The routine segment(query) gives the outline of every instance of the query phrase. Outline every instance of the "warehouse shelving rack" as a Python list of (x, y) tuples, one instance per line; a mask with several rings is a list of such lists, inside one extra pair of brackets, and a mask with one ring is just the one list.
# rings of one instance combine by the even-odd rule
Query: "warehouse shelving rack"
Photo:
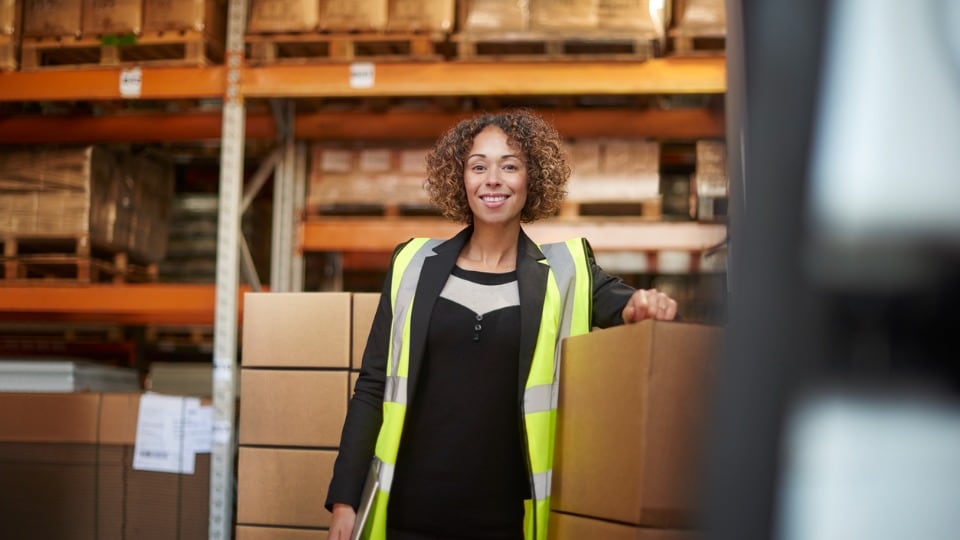
[[(222, 99), (222, 112), (67, 118), (53, 117), (14, 117), (0, 120), (0, 143), (159, 142), (220, 140), (221, 160), (217, 279), (215, 286), (158, 284), (62, 287), (6, 287), (0, 295), (0, 319), (22, 318), (61, 321), (97, 320), (125, 323), (214, 323), (214, 446), (211, 473), (210, 538), (231, 538), (237, 329), (244, 288), (239, 286), (240, 245), (239, 224), (242, 204), (244, 141), (249, 138), (277, 140), (274, 199), (281, 202), (275, 213), (272, 290), (299, 290), (303, 274), (296, 269), (301, 251), (356, 249), (356, 238), (362, 238), (369, 251), (383, 250), (412, 235), (449, 234), (451, 227), (439, 220), (384, 223), (378, 219), (345, 222), (334, 219), (298, 221), (292, 210), (302, 203), (306, 151), (298, 139), (346, 139), (436, 136), (456, 120), (456, 113), (295, 113), (292, 99), (324, 97), (334, 98), (719, 94), (725, 93), (725, 63), (723, 57), (656, 58), (640, 62), (394, 62), (372, 66), (373, 84), (357, 86), (348, 64), (244, 67), (243, 33), (247, 0), (230, 0), (225, 66), (203, 67), (138, 67), (136, 96), (121, 91), (120, 80), (130, 73), (124, 68), (112, 68), (0, 73), (0, 102)], [(699, 251), (724, 240), (725, 225), (689, 223), (643, 223), (629, 220), (594, 223), (585, 221), (534, 224), (535, 234), (546, 239), (591, 233), (596, 250), (683, 249)], [(723, 137), (723, 114), (705, 110), (621, 111), (577, 111), (555, 113), (557, 125), (566, 136), (616, 136)], [(246, 114), (246, 98), (281, 100), (278, 115)]]

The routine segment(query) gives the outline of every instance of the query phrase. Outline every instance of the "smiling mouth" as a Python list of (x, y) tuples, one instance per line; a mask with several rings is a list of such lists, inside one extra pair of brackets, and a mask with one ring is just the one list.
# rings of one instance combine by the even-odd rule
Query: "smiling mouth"
[(509, 197), (506, 195), (482, 195), (480, 198), (485, 202), (500, 202), (505, 200)]

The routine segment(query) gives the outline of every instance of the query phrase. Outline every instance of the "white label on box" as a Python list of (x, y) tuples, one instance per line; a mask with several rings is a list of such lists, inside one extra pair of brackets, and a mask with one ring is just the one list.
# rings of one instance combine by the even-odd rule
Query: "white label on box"
[(361, 172), (385, 172), (390, 170), (391, 166), (391, 152), (387, 149), (368, 149), (360, 151), (359, 168)]
[(375, 71), (374, 64), (369, 62), (358, 62), (350, 64), (350, 88), (373, 88), (375, 80)]
[(119, 88), (121, 96), (127, 98), (140, 98), (142, 91), (142, 70), (138, 67), (123, 69), (120, 73)]
[(211, 453), (212, 449), (213, 413), (213, 407), (209, 406), (188, 407), (186, 421), (185, 434), (187, 441), (187, 446), (192, 449), (194, 453), (198, 454), (203, 453)]
[(179, 396), (169, 396), (147, 393), (141, 397), (139, 409), (133, 464), (135, 470), (190, 474), (194, 474), (195, 456), (193, 444), (187, 441), (185, 435), (187, 419), (195, 414), (190, 409), (200, 409), (199, 399)]

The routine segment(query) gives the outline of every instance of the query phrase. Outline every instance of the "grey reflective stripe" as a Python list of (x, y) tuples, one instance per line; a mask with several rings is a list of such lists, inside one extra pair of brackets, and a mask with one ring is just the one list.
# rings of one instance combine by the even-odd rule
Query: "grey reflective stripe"
[[(416, 289), (425, 258), (434, 254), (432, 249), (444, 241), (437, 239), (428, 239), (417, 251), (412, 257), (403, 273), (394, 301), (393, 310), (392, 335), (392, 355), (391, 360), (392, 372), (387, 378), (396, 380), (398, 373), (403, 340), (403, 332)], [(388, 394), (388, 401), (397, 401), (397, 396)], [(400, 385), (394, 381), (393, 388), (395, 394), (399, 389)]]
[(394, 477), (395, 465), (380, 461), (378, 477), (379, 483), (378, 489), (389, 494), (391, 489), (393, 477)]
[[(573, 311), (575, 307), (576, 285), (576, 263), (566, 243), (549, 243), (540, 246), (547, 259), (556, 281), (563, 306), (563, 313), (555, 347), (554, 362), (554, 380), (551, 390), (549, 408), (557, 409), (562, 346), (559, 345), (562, 339), (569, 336), (573, 318)], [(525, 412), (537, 412), (531, 411), (525, 409)], [(525, 392), (525, 405), (527, 400)]]
[(549, 471), (533, 474), (534, 492), (534, 499), (538, 501), (544, 500), (548, 498), (550, 494), (552, 479), (552, 470), (547, 470)]
[(554, 384), (546, 384), (527, 387), (524, 392), (524, 398), (523, 411), (527, 414), (548, 411), (556, 408), (555, 401), (555, 388)]
[[(563, 304), (563, 313), (561, 319), (561, 326), (557, 341), (569, 335), (573, 317), (574, 302), (576, 291), (576, 264), (566, 243), (551, 243), (540, 246), (549, 263), (550, 267), (554, 274)], [(559, 359), (560, 350), (558, 346), (556, 354)]]
[(407, 404), (407, 377), (392, 376), (387, 378), (386, 384), (384, 401), (397, 403), (406, 406)]

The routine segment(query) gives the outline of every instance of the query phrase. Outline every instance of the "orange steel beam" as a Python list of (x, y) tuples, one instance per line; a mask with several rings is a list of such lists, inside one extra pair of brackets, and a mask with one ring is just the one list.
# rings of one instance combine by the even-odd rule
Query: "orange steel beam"
[[(125, 285), (54, 286), (0, 286), (0, 320), (11, 321), (100, 322), (131, 324), (214, 324), (215, 291), (213, 284), (131, 284)], [(249, 287), (240, 287), (240, 305), (241, 313), (243, 293), (249, 291)]]
[[(524, 230), (537, 242), (559, 241), (582, 236), (587, 238), (596, 251), (647, 251), (676, 250), (699, 251), (719, 244), (726, 236), (726, 226), (722, 224), (644, 222), (628, 219), (607, 219), (600, 220), (582, 219), (569, 221), (549, 220), (526, 225)], [(425, 236), (445, 238), (453, 235), (463, 226), (439, 219), (336, 218), (318, 217), (305, 220), (300, 226), (300, 247), (304, 252), (319, 251), (374, 251), (391, 251), (399, 243), (418, 236)]]
[[(725, 133), (723, 112), (700, 108), (665, 110), (631, 110), (627, 109), (543, 111), (544, 116), (556, 126), (562, 135), (569, 137), (654, 137), (664, 139), (687, 139), (723, 137)], [(397, 111), (381, 113), (324, 112), (300, 114), (296, 119), (295, 136), (299, 139), (328, 140), (395, 140), (399, 137), (406, 139), (435, 139), (460, 120), (472, 115), (467, 113), (449, 112)]]
[(405, 62), (374, 64), (373, 85), (364, 88), (351, 83), (351, 64), (254, 67), (245, 69), (242, 83), (242, 93), (248, 97), (318, 97), (523, 95), (710, 94), (723, 93), (726, 89), (725, 59), (721, 57), (701, 57), (697, 58), (659, 58), (638, 62)]
[[(136, 143), (217, 140), (221, 137), (222, 117), (219, 112), (206, 113), (163, 114), (159, 113), (91, 117), (71, 116), (28, 116), (0, 118), (0, 144), (80, 144), (122, 142)], [(275, 137), (275, 129), (273, 119), (267, 115), (248, 115), (246, 123), (246, 137), (253, 139), (269, 139)]]
[[(83, 70), (56, 70), (0, 73), (0, 101), (112, 100), (125, 98), (120, 94), (120, 76), (123, 70), (116, 68)], [(222, 66), (207, 67), (142, 67), (142, 85), (139, 99), (220, 98), (224, 93), (224, 72)]]

